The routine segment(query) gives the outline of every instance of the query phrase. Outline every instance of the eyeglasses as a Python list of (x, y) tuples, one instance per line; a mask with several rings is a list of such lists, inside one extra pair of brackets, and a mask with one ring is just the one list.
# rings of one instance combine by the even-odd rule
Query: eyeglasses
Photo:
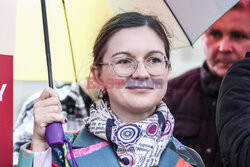
[[(99, 63), (95, 65), (107, 65), (112, 66), (112, 67), (114, 71), (117, 75), (122, 77), (126, 77), (130, 76), (134, 74), (140, 62), (133, 58), (134, 57), (124, 56), (120, 56), (112, 59), (111, 62), (107, 63)], [(149, 74), (152, 75), (160, 75), (164, 73), (166, 69), (170, 67), (170, 63), (167, 59), (167, 57), (162, 55), (163, 54), (157, 54), (147, 57), (143, 62), (144, 66)]]

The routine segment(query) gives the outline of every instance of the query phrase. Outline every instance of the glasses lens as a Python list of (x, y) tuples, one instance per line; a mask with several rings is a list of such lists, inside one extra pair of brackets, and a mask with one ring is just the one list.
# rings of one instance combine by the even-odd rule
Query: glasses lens
[(129, 76), (134, 72), (136, 65), (136, 60), (133, 59), (128, 57), (117, 57), (112, 60), (112, 66), (117, 75), (122, 76)]
[(160, 74), (164, 73), (166, 65), (165, 57), (163, 55), (159, 54), (154, 54), (156, 55), (153, 55), (149, 57), (145, 60), (145, 63), (144, 63), (147, 70), (151, 75), (162, 75)]

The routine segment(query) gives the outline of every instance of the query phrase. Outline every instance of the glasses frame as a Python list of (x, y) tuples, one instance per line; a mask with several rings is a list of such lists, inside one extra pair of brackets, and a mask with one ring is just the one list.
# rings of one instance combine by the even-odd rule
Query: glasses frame
[[(135, 67), (133, 71), (130, 75), (121, 75), (116, 72), (113, 65), (114, 65), (114, 58), (110, 61), (112, 62), (106, 63), (98, 63), (94, 65), (100, 66), (105, 65), (109, 65), (110, 68), (111, 66), (113, 70), (118, 76), (123, 77), (128, 77), (133, 75), (136, 71), (138, 67), (138, 64), (141, 62), (143, 63), (144, 67), (150, 75), (154, 76), (158, 76), (163, 74), (164, 72), (164, 71), (160, 74), (151, 74), (148, 70), (146, 65), (145, 67), (145, 62), (148, 58), (143, 60), (143, 61), (139, 61), (132, 57), (129, 58), (136, 60), (134, 61), (136, 62)], [(166, 56), (162, 56), (164, 57), (164, 61), (166, 62), (165, 67), (166, 69), (170, 69), (171, 71), (171, 64), (169, 60), (168, 60)]]

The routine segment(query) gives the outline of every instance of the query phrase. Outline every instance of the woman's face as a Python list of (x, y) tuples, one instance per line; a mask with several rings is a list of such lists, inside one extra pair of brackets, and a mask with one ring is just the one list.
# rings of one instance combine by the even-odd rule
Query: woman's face
[[(158, 36), (152, 29), (146, 26), (142, 26), (140, 27), (130, 28), (126, 28), (119, 31), (112, 36), (106, 45), (106, 51), (103, 58), (103, 63), (108, 63), (117, 58), (124, 57), (131, 57), (140, 62), (137, 67), (136, 71), (129, 77), (122, 77), (117, 75), (113, 70), (112, 66), (107, 65), (103, 65), (101, 70), (98, 75), (94, 75), (102, 82), (103, 81), (108, 93), (111, 108), (122, 121), (129, 123), (134, 122), (145, 119), (154, 113), (156, 107), (164, 96), (167, 88), (167, 84), (168, 68), (164, 68), (161, 73), (161, 75), (150, 75), (144, 65), (142, 61), (151, 56), (166, 56), (164, 44), (162, 40)], [(120, 63), (126, 63), (125, 61)]]

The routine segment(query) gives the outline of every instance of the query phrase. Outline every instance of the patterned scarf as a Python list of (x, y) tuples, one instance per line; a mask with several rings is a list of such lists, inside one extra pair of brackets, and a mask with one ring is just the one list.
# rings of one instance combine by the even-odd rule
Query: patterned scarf
[(157, 166), (159, 162), (162, 153), (166, 147), (172, 134), (174, 126), (174, 119), (168, 108), (164, 102), (160, 102), (154, 114), (145, 120), (130, 124), (126, 124), (121, 121), (112, 111), (109, 106), (108, 101), (101, 101), (93, 104), (90, 109), (90, 116), (85, 119), (86, 124), (86, 128), (93, 134), (109, 142), (113, 145), (120, 162), (121, 166), (129, 167), (131, 166), (142, 167)]

